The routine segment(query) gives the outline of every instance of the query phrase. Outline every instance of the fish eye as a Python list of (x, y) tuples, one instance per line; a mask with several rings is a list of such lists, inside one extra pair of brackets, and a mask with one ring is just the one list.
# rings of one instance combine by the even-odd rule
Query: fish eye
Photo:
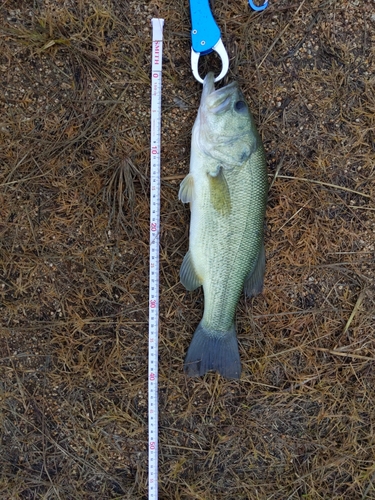
[(246, 109), (246, 104), (245, 102), (240, 100), (241, 101), (237, 101), (234, 106), (235, 110), (239, 112), (244, 111), (242, 110)]

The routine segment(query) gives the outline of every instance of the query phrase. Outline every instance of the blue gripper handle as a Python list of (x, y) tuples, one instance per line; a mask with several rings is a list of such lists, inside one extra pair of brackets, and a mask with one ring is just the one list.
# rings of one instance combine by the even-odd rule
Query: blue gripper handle
[(221, 38), (220, 31), (213, 17), (208, 0), (190, 0), (190, 7), (192, 30), (191, 29), (192, 49), (202, 55), (209, 54), (212, 50), (212, 49)]

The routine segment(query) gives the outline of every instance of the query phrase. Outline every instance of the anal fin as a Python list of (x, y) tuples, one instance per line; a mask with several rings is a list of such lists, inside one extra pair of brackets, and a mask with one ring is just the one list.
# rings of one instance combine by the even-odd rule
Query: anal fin
[(195, 270), (191, 257), (190, 251), (188, 251), (185, 256), (182, 263), (180, 271), (180, 278), (181, 282), (187, 290), (192, 291), (202, 285), (201, 281)]

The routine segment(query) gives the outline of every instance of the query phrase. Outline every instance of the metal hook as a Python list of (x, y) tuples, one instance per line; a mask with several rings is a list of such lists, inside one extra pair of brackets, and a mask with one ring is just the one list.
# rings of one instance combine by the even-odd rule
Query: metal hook
[(261, 11), (265, 10), (268, 5), (268, 0), (264, 0), (266, 1), (261, 5), (259, 6), (255, 4), (254, 4), (253, 0), (248, 0), (249, 2), (250, 7), (255, 11)]

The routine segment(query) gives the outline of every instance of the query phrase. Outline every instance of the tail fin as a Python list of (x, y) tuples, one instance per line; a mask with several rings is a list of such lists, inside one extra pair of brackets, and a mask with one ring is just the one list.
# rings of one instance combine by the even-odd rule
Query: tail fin
[(184, 364), (184, 371), (189, 376), (201, 376), (210, 370), (217, 370), (223, 377), (236, 379), (240, 378), (241, 370), (241, 365), (234, 323), (228, 332), (213, 331), (207, 329), (202, 326), (201, 321), (195, 332), (187, 353)]

